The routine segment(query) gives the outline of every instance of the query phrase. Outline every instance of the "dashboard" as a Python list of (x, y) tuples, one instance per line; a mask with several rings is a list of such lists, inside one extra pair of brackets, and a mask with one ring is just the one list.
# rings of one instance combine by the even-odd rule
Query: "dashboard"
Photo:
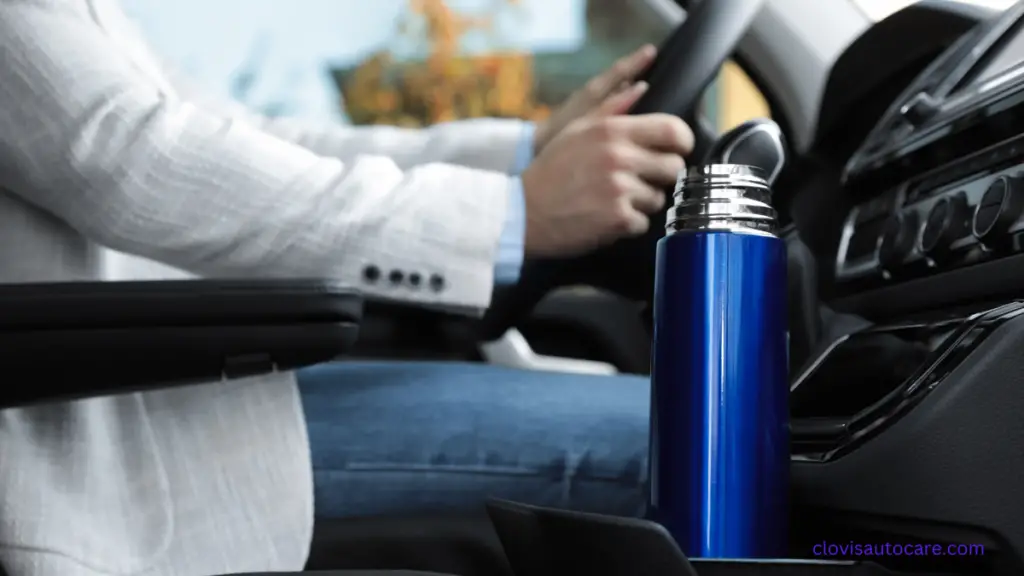
[[(796, 534), (803, 549), (816, 541), (985, 542), (985, 556), (967, 560), (874, 558), (892, 571), (995, 576), (1024, 574), (1024, 500), (1017, 495), (1024, 472), (1024, 352), (1024, 100), (1024, 2), (948, 29), (944, 36), (922, 24), (930, 11), (936, 22), (956, 22), (937, 1), (915, 14), (904, 12), (903, 24), (878, 23), (839, 59), (851, 64), (834, 71), (828, 83), (846, 82), (821, 107), (833, 111), (820, 122), (814, 159), (804, 161), (792, 209), (795, 233), (786, 242), (806, 244), (813, 258), (790, 258), (790, 280), (800, 290), (790, 300), (791, 334), (811, 334), (790, 341), (804, 341), (816, 342), (794, 373), (790, 390), (793, 497), (801, 518)], [(897, 55), (901, 42), (916, 55)], [(807, 284), (819, 286), (817, 302), (813, 296)], [(929, 34), (928, 46), (914, 45)]]
[[(978, 276), (966, 270), (997, 270), (996, 264), (1024, 255), (1024, 2), (979, 23), (947, 48), (916, 77), (891, 104), (846, 163), (841, 175), (842, 189), (853, 203), (843, 220), (836, 250), (833, 274), (835, 296), (862, 300), (882, 294), (893, 295), (896, 287), (924, 288), (922, 280), (958, 272), (961, 284)], [(899, 310), (905, 310), (913, 297), (924, 304), (928, 299), (905, 288)]]

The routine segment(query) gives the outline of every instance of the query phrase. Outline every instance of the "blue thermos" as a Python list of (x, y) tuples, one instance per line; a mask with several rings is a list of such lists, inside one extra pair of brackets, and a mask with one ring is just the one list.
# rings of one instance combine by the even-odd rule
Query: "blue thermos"
[(777, 234), (777, 215), (771, 204), (770, 182), (782, 167), (784, 149), (779, 138), (777, 156), (743, 134), (753, 131), (755, 137), (778, 136), (775, 124), (764, 121), (742, 126), (719, 143), (719, 149), (733, 142), (733, 150), (720, 150), (717, 160), (740, 157), (754, 165), (718, 163), (691, 168), (680, 176), (666, 222), (666, 236), (658, 243), (654, 304), (650, 462), (650, 513), (670, 532), (686, 555), (697, 558), (781, 558), (787, 556), (789, 465), (786, 282), (786, 249)]

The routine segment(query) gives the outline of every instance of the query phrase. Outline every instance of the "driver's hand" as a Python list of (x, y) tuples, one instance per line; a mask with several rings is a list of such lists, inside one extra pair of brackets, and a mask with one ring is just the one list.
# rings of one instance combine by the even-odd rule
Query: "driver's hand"
[(525, 249), (527, 257), (549, 257), (577, 255), (624, 237), (645, 233), (649, 226), (648, 215), (661, 209), (665, 203), (664, 188), (672, 185), (684, 166), (683, 157), (692, 150), (694, 139), (691, 129), (678, 117), (666, 114), (587, 116), (572, 123), (556, 137), (522, 175), (527, 217)]
[[(635, 85), (637, 77), (647, 69), (655, 58), (657, 51), (653, 45), (645, 45), (634, 52), (618, 60), (608, 69), (594, 77), (581, 88), (577, 90), (544, 121), (538, 123), (534, 137), (534, 152), (538, 155), (550, 141), (575, 120), (596, 112), (612, 98), (627, 92)], [(614, 115), (626, 112), (643, 93), (633, 93), (633, 99), (616, 98), (620, 109), (611, 111)]]

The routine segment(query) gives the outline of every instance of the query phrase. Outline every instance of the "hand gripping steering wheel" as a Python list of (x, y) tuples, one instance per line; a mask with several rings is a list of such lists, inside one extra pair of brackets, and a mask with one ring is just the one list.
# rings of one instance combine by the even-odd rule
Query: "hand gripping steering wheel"
[[(645, 74), (649, 89), (631, 110), (631, 115), (658, 112), (672, 113), (683, 117), (695, 107), (764, 4), (764, 0), (701, 0), (693, 2), (685, 20), (661, 46), (657, 57)], [(642, 236), (621, 240), (584, 256), (562, 259), (532, 259), (525, 261), (517, 284), (495, 289), (491, 305), (480, 324), (480, 336), (485, 341), (494, 340), (529, 313), (546, 294), (558, 287), (585, 282), (637, 300), (648, 299), (653, 289), (655, 245), (664, 233), (665, 210), (651, 216), (649, 231)]]

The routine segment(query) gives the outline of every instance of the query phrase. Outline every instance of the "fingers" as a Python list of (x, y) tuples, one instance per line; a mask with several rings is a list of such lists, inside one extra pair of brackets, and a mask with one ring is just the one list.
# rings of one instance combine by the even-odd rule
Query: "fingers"
[(621, 193), (621, 198), (634, 210), (642, 214), (648, 214), (656, 212), (664, 206), (666, 200), (665, 195), (661, 190), (644, 181), (635, 174), (627, 172), (620, 172), (614, 176), (616, 184)]
[(599, 119), (590, 124), (592, 132), (584, 136), (596, 142), (605, 141), (603, 166), (613, 171), (622, 171), (630, 173), (652, 186), (661, 187), (673, 185), (681, 171), (685, 169), (684, 155), (693, 150), (693, 134), (685, 123), (673, 116), (657, 115), (633, 117), (619, 116)]
[(598, 114), (608, 116), (626, 114), (640, 98), (647, 92), (649, 85), (647, 82), (641, 81), (625, 87), (623, 90), (607, 99), (602, 103), (598, 110)]
[(652, 45), (647, 44), (632, 53), (618, 60), (607, 70), (589, 81), (585, 89), (586, 93), (595, 101), (602, 101), (616, 89), (626, 83), (630, 83), (652, 63), (657, 53), (657, 49)]
[(645, 184), (642, 190), (638, 188), (637, 193), (631, 200), (631, 205), (638, 211), (644, 214), (652, 214), (657, 212), (665, 206), (666, 200), (666, 196), (663, 191)]
[(621, 131), (623, 136), (629, 141), (644, 148), (653, 149), (685, 156), (692, 152), (694, 145), (694, 134), (688, 125), (678, 117), (668, 114), (648, 114), (639, 116), (620, 116), (609, 118), (610, 128), (613, 132)]
[(646, 214), (638, 210), (627, 198), (623, 198), (620, 209), (621, 227), (622, 232), (627, 236), (636, 236), (645, 233), (649, 228), (650, 224), (649, 219)]
[(631, 145), (624, 145), (618, 151), (614, 152), (616, 167), (623, 169), (635, 174), (644, 181), (653, 186), (660, 187), (672, 186), (676, 181), (679, 174), (685, 167), (685, 163), (681, 155), (676, 154), (649, 150)]

